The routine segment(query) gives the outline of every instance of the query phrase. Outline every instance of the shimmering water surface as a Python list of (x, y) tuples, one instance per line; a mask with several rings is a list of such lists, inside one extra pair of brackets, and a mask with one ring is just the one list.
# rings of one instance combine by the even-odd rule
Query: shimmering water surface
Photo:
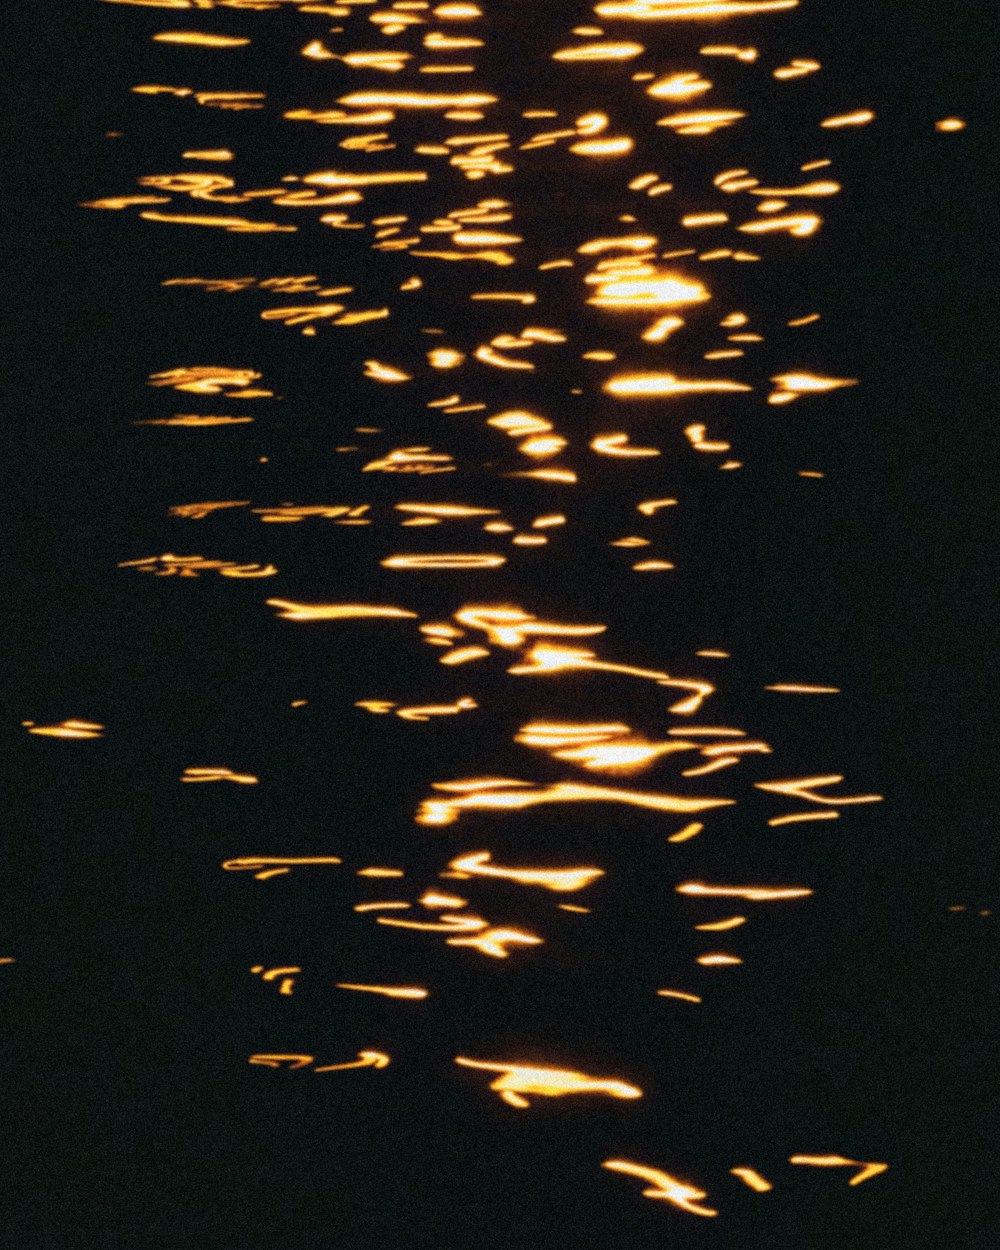
[[(922, 42), (918, 16), (793, 0), (612, 0), (591, 5), (350, 0), (116, 0), (78, 13), (88, 83), (66, 126), (78, 145), (50, 177), (70, 225), (28, 302), (39, 325), (24, 372), (37, 399), (19, 480), (31, 528), (12, 719), (30, 813), (15, 826), (19, 886), (42, 885), (40, 908), (7, 933), (11, 993), (52, 995), (47, 1114), (53, 1143), (87, 1142), (78, 1190), (39, 1198), (39, 1215), (71, 1231), (43, 1244), (267, 1247), (271, 1250), (625, 1250), (632, 1247), (944, 1246), (982, 1196), (988, 971), (996, 880), (983, 865), (975, 552), (965, 544), (978, 504), (969, 412), (961, 339), (974, 323), (977, 26), (941, 13)], [(70, 85), (83, 79), (71, 47), (61, 48)]]

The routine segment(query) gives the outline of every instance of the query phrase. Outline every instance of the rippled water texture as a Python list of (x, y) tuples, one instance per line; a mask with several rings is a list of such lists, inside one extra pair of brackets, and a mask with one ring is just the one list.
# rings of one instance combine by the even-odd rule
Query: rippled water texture
[[(324, 1250), (642, 1250), (646, 1247), (930, 1247), (975, 1204), (984, 1123), (979, 1092), (994, 881), (978, 854), (983, 772), (974, 770), (976, 607), (955, 613), (977, 487), (953, 481), (977, 457), (948, 428), (965, 421), (961, 336), (977, 317), (958, 297), (977, 269), (968, 169), (976, 164), (976, 22), (938, 13), (923, 49), (917, 14), (795, 0), (631, 0), (549, 4), (415, 0), (92, 0), (79, 13), (88, 85), (66, 125), (82, 137), (50, 185), (73, 225), (61, 241), (69, 315), (51, 307), (46, 335), (71, 365), (31, 367), (48, 418), (25, 443), (31, 603), (12, 713), (32, 811), (16, 833), (25, 875), (42, 881), (42, 917), (7, 930), (3, 980), (56, 992), (54, 1141), (89, 1140), (81, 1194), (41, 1204), (74, 1231), (59, 1244)], [(61, 51), (71, 86), (83, 73), (69, 41)]]

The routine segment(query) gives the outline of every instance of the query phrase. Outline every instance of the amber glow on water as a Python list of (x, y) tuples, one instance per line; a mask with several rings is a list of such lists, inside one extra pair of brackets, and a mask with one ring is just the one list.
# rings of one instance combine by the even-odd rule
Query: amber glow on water
[[(812, 1091), (788, 1107), (780, 1045), (748, 1059), (748, 1090), (771, 1083), (788, 1135), (755, 1158), (734, 1092), (713, 1087), (713, 1051), (727, 1027), (786, 1009), (781, 957), (795, 963), (794, 998), (825, 939), (843, 849), (877, 833), (882, 795), (825, 737), (837, 714), (864, 718), (867, 693), (850, 669), (775, 625), (764, 656), (743, 627), (767, 596), (797, 584), (787, 571), (800, 531), (775, 521), (774, 566), (745, 567), (746, 537), (786, 507), (808, 535), (828, 533), (847, 455), (823, 456), (829, 430), (850, 442), (871, 381), (845, 334), (828, 267), (841, 262), (846, 216), (870, 211), (851, 154), (900, 122), (878, 98), (852, 96), (844, 66), (812, 42), (800, 0), (595, 0), (570, 12), (434, 0), (101, 0), (116, 7), (130, 75), (112, 124), (130, 145), (107, 185), (88, 187), (80, 219), (150, 249), (151, 276), (142, 350), (118, 364), (128, 377), (129, 494), (158, 501), (126, 530), (107, 571), (125, 620), (184, 672), (163, 677), (175, 739), (165, 772), (177, 825), (205, 858), (239, 993), (253, 994), (234, 1060), (261, 1100), (306, 1094), (293, 1116), (325, 1115), (330, 1155), (346, 1155), (384, 1119), (426, 1127), (470, 1192), (483, 1190), (484, 1247), (503, 1207), (513, 1244), (547, 1250), (516, 1226), (536, 1197), (495, 1159), (545, 1147), (553, 1228), (580, 1187), (640, 1222), (620, 1226), (620, 1250), (650, 1218), (662, 1243), (715, 1217), (735, 1248), (745, 1243), (740, 1203), (762, 1221), (806, 1179), (844, 1193), (888, 1169), (837, 1152), (873, 1153), (873, 1110), (850, 1137)], [(47, 766), (103, 757), (140, 724), (81, 694), (18, 709), (19, 739)], [(963, 99), (944, 94), (919, 121), (928, 145), (955, 154), (976, 137), (961, 138)], [(404, 1163), (361, 1142), (357, 1206), (367, 1203), (364, 1174), (409, 1195)], [(843, 610), (837, 578), (819, 561), (801, 570), (801, 583), (828, 582), (832, 621)], [(370, 1211), (372, 1250), (383, 1236), (382, 1209)], [(477, 1129), (453, 1141), (455, 1108)], [(698, 1115), (701, 1146), (684, 1145)]]

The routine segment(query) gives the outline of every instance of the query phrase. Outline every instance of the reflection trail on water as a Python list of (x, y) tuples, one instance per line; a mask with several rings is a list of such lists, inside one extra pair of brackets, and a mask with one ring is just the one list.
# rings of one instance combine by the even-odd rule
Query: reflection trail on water
[[(782, 780), (781, 750), (744, 729), (693, 720), (718, 695), (729, 717), (734, 693), (704, 662), (730, 653), (707, 647), (680, 677), (645, 646), (630, 654), (627, 627), (554, 613), (560, 560), (582, 548), (627, 604), (648, 596), (647, 571), (670, 575), (687, 557), (668, 524), (690, 504), (695, 476), (754, 468), (752, 430), (793, 399), (824, 403), (857, 380), (828, 375), (811, 308), (776, 306), (759, 274), (802, 261), (843, 186), (832, 174), (872, 112), (849, 101), (835, 115), (807, 90), (820, 62), (768, 49), (768, 36), (798, 0), (634, 0), (600, 3), (556, 39), (533, 41), (500, 4), (309, 4), (294, 0), (102, 0), (138, 8), (230, 12), (232, 34), (196, 29), (152, 34), (174, 84), (135, 83), (137, 115), (177, 129), (179, 160), (225, 163), (230, 172), (147, 169), (83, 207), (126, 215), (139, 233), (175, 227), (177, 273), (162, 282), (162, 298), (211, 316), (217, 300), (293, 347), (336, 351), (348, 403), (379, 415), (326, 455), (336, 495), (293, 499), (294, 474), (273, 494), (170, 506), (171, 535), (201, 525), (206, 556), (121, 554), (120, 568), (163, 576), (250, 579), (241, 604), (271, 625), (278, 655), (289, 630), (328, 630), (340, 647), (385, 648), (392, 657), (380, 689), (348, 689), (342, 720), (369, 714), (405, 736), (434, 733), (433, 721), (460, 721), (472, 770), (516, 757), (521, 776), (428, 774), (396, 844), (421, 849), (406, 870), (366, 868), (330, 834), (325, 854), (271, 854), (266, 835), (221, 866), (269, 884), (274, 908), (293, 907), (297, 882), (314, 870), (404, 878), (405, 899), (351, 898), (336, 922), (377, 951), (380, 969), (426, 967), (428, 977), (475, 952), (526, 970), (558, 969), (578, 940), (559, 910), (586, 917), (628, 907), (627, 862), (636, 844), (656, 843), (663, 926), (687, 933), (744, 932), (750, 917), (712, 910), (722, 900), (801, 907), (823, 884), (721, 884), (687, 880), (691, 872), (740, 880), (721, 850), (735, 830), (831, 819), (880, 795), (828, 793), (839, 773)], [(147, 379), (153, 391), (209, 396), (221, 412), (143, 416), (144, 439), (229, 437), (224, 427), (296, 421), (297, 380), (245, 357), (231, 364), (163, 362)], [(595, 996), (623, 983), (634, 996), (703, 1006), (719, 993), (711, 969), (753, 964), (754, 949), (648, 958), (619, 951), (589, 967)], [(543, 1064), (456, 1058), (454, 1064), (496, 1074), (489, 1087), (520, 1112), (537, 1096), (595, 1093), (636, 1101), (640, 1086)], [(621, 1172), (649, 1183), (643, 1194), (695, 1216), (718, 1216), (701, 1189), (652, 1165), (595, 1156), (573, 1166)], [(281, 95), (254, 78), (250, 48), (259, 37), (279, 56), (272, 14), (295, 20)], [(183, 239), (218, 229), (218, 271), (187, 271)], [(428, 989), (350, 979), (332, 985), (360, 996), (424, 1000)], [(324, 590), (308, 542), (322, 529), (337, 546), (335, 589)], [(860, 1169), (851, 1186), (886, 1169), (833, 1154), (794, 1155), (790, 1164)], [(313, 1066), (312, 1054), (255, 1052), (248, 1063), (283, 1071)], [(258, 783), (255, 774), (188, 766), (181, 781)], [(386, 1067), (389, 1055), (368, 1049), (315, 1073)], [(290, 999), (299, 964), (252, 968)], [(358, 766), (390, 791), (393, 745)], [(728, 1172), (756, 1194), (780, 1185), (744, 1163)], [(100, 738), (100, 725), (69, 721), (29, 733)], [(837, 694), (820, 682), (771, 681), (770, 692)], [(787, 144), (754, 140), (759, 116), (786, 127)], [(531, 1013), (502, 1023), (534, 1055)], [(572, 178), (579, 194), (543, 199), (547, 178)], [(712, 42), (731, 20), (741, 42), (759, 21), (758, 44)], [(463, 880), (484, 916), (436, 884)], [(596, 500), (624, 497), (630, 533)], [(544, 894), (584, 892), (591, 907), (545, 901)], [(260, 525), (289, 536), (277, 561)], [(393, 686), (402, 671), (420, 675), (421, 695)], [(580, 866), (579, 828), (600, 829)], [(608, 1151), (630, 1112), (608, 1119)], [(491, 1024), (479, 1021), (477, 1041), (491, 1053)], [(428, 487), (426, 503), (410, 499), (411, 478)], [(643, 559), (623, 565), (618, 553), (642, 546)], [(219, 359), (209, 331), (201, 360)], [(655, 988), (675, 972), (686, 988)], [(602, 634), (603, 653), (578, 644)], [(534, 77), (525, 99), (522, 57)], [(442, 648), (433, 668), (421, 646)]]

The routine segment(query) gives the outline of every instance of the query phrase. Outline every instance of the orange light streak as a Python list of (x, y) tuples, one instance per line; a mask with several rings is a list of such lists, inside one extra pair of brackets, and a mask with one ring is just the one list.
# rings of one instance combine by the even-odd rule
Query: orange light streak
[[(705, 286), (700, 282), (658, 273), (651, 273), (635, 279), (613, 276), (608, 279), (600, 278), (597, 293), (587, 301), (595, 306), (613, 308), (634, 308), (642, 310), (682, 306), (706, 301), (711, 298)], [(628, 272), (619, 266), (618, 273), (623, 274)]]
[(739, 231), (750, 234), (760, 234), (784, 231), (795, 237), (807, 237), (817, 231), (822, 223), (822, 218), (815, 214), (803, 213), (750, 221), (738, 227)]
[(183, 31), (163, 31), (152, 36), (153, 41), (175, 44), (222, 48), (245, 46), (251, 43), (250, 38), (207, 34), (199, 32)]
[(574, 892), (585, 888), (604, 874), (603, 870), (592, 868), (546, 869), (507, 868), (492, 864), (491, 852), (472, 852), (450, 861), (449, 868), (473, 876), (490, 877), (513, 881), (520, 885), (538, 886), (556, 892)]
[(37, 726), (34, 721), (21, 721), (22, 725), (27, 728), (30, 734), (67, 739), (92, 739), (101, 738), (105, 727), (98, 723), (75, 719), (69, 719), (54, 725), (44, 726)]
[[(290, 1070), (299, 1069), (309, 1066), (314, 1060), (313, 1055), (276, 1053), (274, 1054), (263, 1053), (251, 1055), (247, 1062), (252, 1065), (265, 1066), (273, 1069), (280, 1070), (283, 1063), (288, 1063)], [(112, 0), (112, 2), (127, 2), (127, 0)]]
[(711, 932), (724, 931), (739, 927), (746, 922), (746, 917), (740, 916), (735, 916), (720, 921), (707, 923), (694, 926), (697, 931)]
[(473, 932), (488, 928), (487, 922), (480, 917), (471, 915), (458, 915), (442, 914), (439, 922), (429, 922), (407, 921), (377, 916), (376, 922), (385, 926), (427, 932), (441, 932), (448, 933)]
[(262, 965), (255, 965), (249, 970), (255, 974), (262, 974), (262, 980), (270, 982), (282, 977), (279, 988), (279, 993), (284, 996), (292, 996), (295, 980), (294, 974), (300, 973), (302, 969), (296, 966), (276, 967), (265, 971)]
[(295, 232), (299, 228), (294, 225), (282, 225), (271, 222), (260, 222), (242, 217), (232, 217), (209, 215), (179, 214), (169, 214), (151, 210), (138, 214), (142, 219), (151, 221), (223, 228), (228, 232), (242, 233)]
[(875, 119), (875, 113), (870, 110), (858, 110), (850, 113), (831, 116), (820, 123), (822, 128), (832, 129), (850, 126), (857, 126), (866, 125)]
[(372, 1067), (378, 1070), (387, 1067), (390, 1062), (390, 1057), (386, 1053), (375, 1051), (363, 1050), (358, 1053), (358, 1057), (356, 1061), (339, 1064), (326, 1065), (313, 1069), (317, 1073), (346, 1070), (365, 1067)]
[(258, 784), (259, 779), (255, 776), (247, 774), (239, 774), (226, 767), (187, 767), (179, 780), (183, 782), (196, 783), (227, 781), (239, 784)]
[(510, 953), (506, 946), (528, 946), (544, 944), (541, 939), (527, 931), (511, 928), (489, 928), (474, 936), (446, 939), (446, 945), (458, 947), (470, 947), (478, 950), (483, 954), (496, 958), (508, 958)]
[(704, 1000), (700, 996), (677, 990), (669, 989), (661, 989), (656, 992), (658, 996), (666, 997), (688, 1002), (696, 1003), (700, 1003)]
[(688, 1213), (709, 1217), (719, 1215), (716, 1210), (697, 1204), (708, 1195), (699, 1189), (673, 1177), (661, 1170), (625, 1160), (612, 1159), (603, 1161), (602, 1166), (610, 1170), (635, 1176), (652, 1184), (641, 1192), (645, 1197), (667, 1201)]
[(747, 116), (744, 112), (737, 110), (720, 110), (687, 111), (669, 115), (658, 120), (656, 125), (670, 128), (683, 135), (706, 135), (728, 127)]
[(350, 983), (337, 983), (337, 988), (354, 991), (373, 993), (396, 999), (421, 1000), (428, 997), (428, 990), (418, 987), (407, 987), (385, 986)]
[(457, 1056), (455, 1062), (460, 1066), (502, 1074), (489, 1085), (509, 1105), (522, 1109), (530, 1107), (529, 1096), (557, 1097), (572, 1094), (597, 1093), (621, 1099), (636, 1099), (642, 1096), (641, 1089), (624, 1081), (590, 1077), (580, 1072), (512, 1063), (478, 1061)]
[(336, 865), (344, 862), (337, 856), (289, 857), (243, 856), (223, 861), (221, 867), (226, 871), (236, 872), (251, 871), (257, 880), (265, 880), (271, 877), (290, 873), (295, 867)]
[(393, 569), (426, 570), (468, 570), (497, 568), (507, 563), (507, 557), (501, 555), (483, 554), (437, 554), (401, 555), (385, 558), (380, 563), (382, 567)]
[(623, 19), (652, 20), (697, 20), (730, 17), (739, 17), (790, 9), (797, 6), (799, 0), (609, 0), (609, 2), (597, 4), (594, 10), (599, 17)]
[[(518, 811), (541, 804), (575, 802), (609, 802), (674, 813), (694, 813), (718, 807), (732, 805), (734, 799), (688, 798), (660, 793), (611, 788), (573, 782), (553, 783), (547, 786), (536, 786), (509, 778), (489, 783), (489, 788), (472, 790), (457, 797), (427, 799), (422, 802), (416, 817), (417, 823), (429, 825), (444, 825), (454, 823), (463, 811), (474, 810)], [(451, 788), (445, 783), (434, 783), (434, 789)]]
[(688, 896), (712, 898), (739, 898), (755, 902), (780, 901), (810, 896), (815, 892), (811, 889), (803, 887), (716, 886), (710, 886), (700, 882), (686, 882), (676, 887), (676, 892)]
[(784, 693), (813, 694), (827, 694), (840, 693), (840, 689), (836, 687), (790, 683), (779, 683), (767, 686), (765, 690)]
[(594, 157), (615, 156), (625, 155), (633, 150), (634, 142), (630, 137), (624, 136), (582, 140), (570, 145), (569, 150), (577, 155)]
[(767, 821), (769, 827), (777, 827), (789, 824), (824, 820), (839, 819), (839, 811), (825, 809), (820, 811), (805, 812), (772, 818)]
[(768, 403), (779, 404), (790, 402), (801, 395), (820, 393), (856, 385), (857, 379), (826, 377), (804, 372), (793, 372), (774, 376), (771, 380), (777, 389), (768, 396)]
[(844, 777), (840, 775), (824, 775), (779, 782), (755, 783), (756, 788), (821, 804), (833, 806), (867, 803), (882, 801), (884, 796), (878, 795), (865, 795), (845, 797), (828, 797), (816, 793), (816, 789), (837, 784), (843, 781)]
[(417, 619), (417, 613), (395, 607), (360, 604), (305, 604), (279, 599), (270, 599), (265, 601), (267, 605), (280, 609), (278, 614), (281, 619), (300, 621), (332, 620), (370, 618), (404, 618)]
[(681, 379), (671, 373), (638, 373), (617, 375), (605, 383), (603, 388), (607, 393), (626, 398), (659, 397), (671, 397), (688, 394), (749, 392), (753, 389), (750, 385), (723, 379)]
[(659, 456), (661, 452), (657, 449), (652, 448), (636, 447), (629, 444), (629, 437), (627, 433), (618, 433), (597, 436), (591, 440), (590, 445), (591, 449), (600, 454), (624, 458), (643, 458)]
[(497, 102), (497, 97), (483, 93), (463, 93), (453, 94), (406, 91), (359, 91), (340, 98), (337, 103), (355, 108), (383, 107), (405, 109), (430, 109), (481, 108)]
[(669, 498), (664, 499), (644, 501), (637, 505), (637, 510), (646, 516), (652, 516), (657, 511), (664, 507), (675, 506), (679, 502), (675, 499)]
[(671, 843), (679, 843), (687, 841), (701, 833), (705, 826), (699, 822), (692, 822), (687, 825), (676, 833), (668, 837), (667, 841)]
[(810, 1155), (798, 1154), (790, 1157), (789, 1162), (795, 1165), (803, 1165), (819, 1167), (856, 1167), (861, 1170), (848, 1182), (850, 1186), (855, 1186), (870, 1178), (880, 1174), (888, 1170), (889, 1164), (878, 1162), (864, 1162), (848, 1159), (838, 1155)]
[(773, 1189), (773, 1185), (757, 1171), (749, 1167), (735, 1167), (730, 1169), (730, 1173), (740, 1179), (751, 1189), (759, 1193), (767, 1192)]

